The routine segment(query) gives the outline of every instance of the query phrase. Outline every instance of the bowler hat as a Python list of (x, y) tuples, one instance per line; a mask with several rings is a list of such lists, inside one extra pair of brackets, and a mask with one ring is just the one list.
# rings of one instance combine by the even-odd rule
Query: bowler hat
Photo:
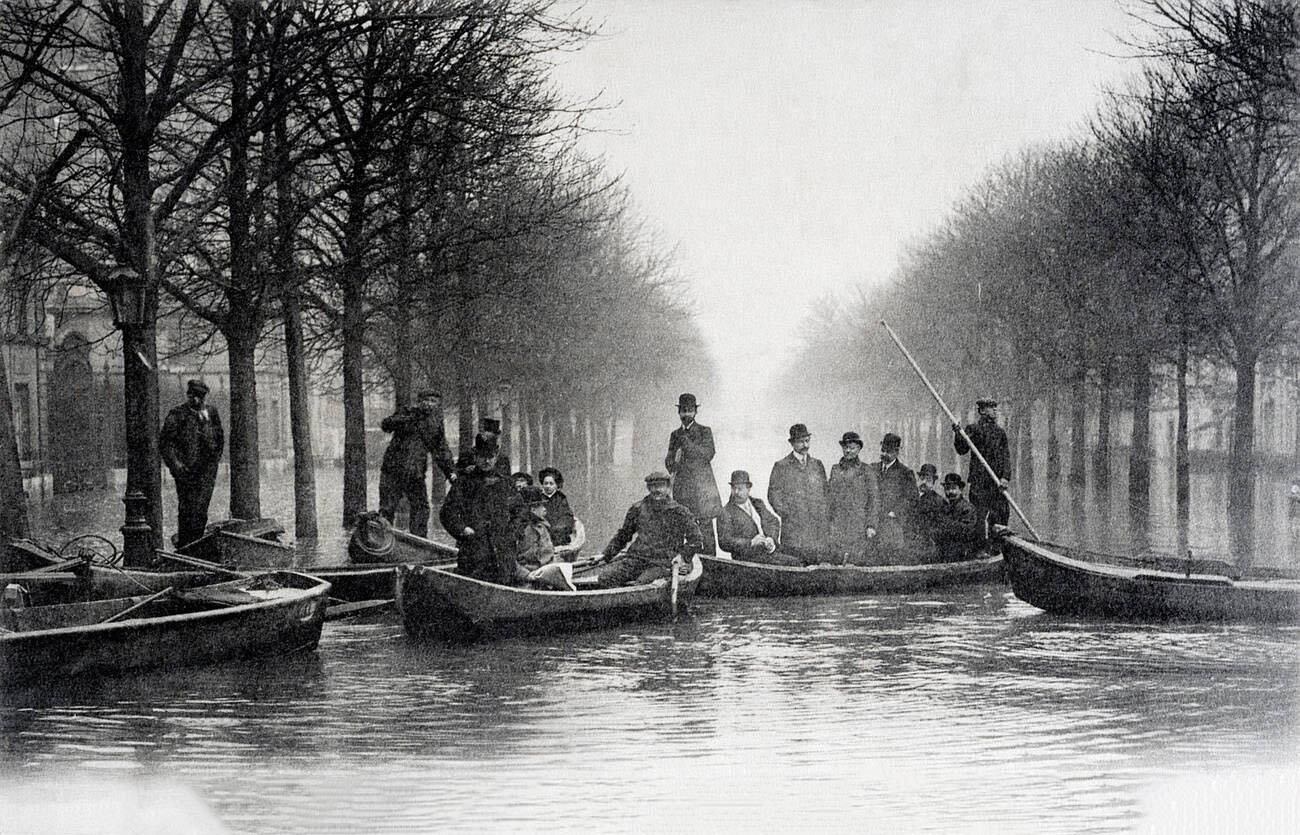
[(695, 395), (691, 393), (684, 393), (679, 396), (677, 407), (679, 409), (698, 409), (698, 403)]
[(520, 492), (520, 497), (523, 502), (530, 506), (542, 505), (546, 504), (547, 499), (544, 493), (540, 488), (531, 485), (523, 488)]
[(925, 477), (928, 476), (932, 478), (937, 478), (937, 469), (935, 465), (930, 463), (926, 463), (921, 465), (918, 472), (921, 477)]
[(960, 474), (953, 472), (948, 472), (943, 478), (942, 482), (945, 487), (951, 484), (955, 485), (960, 488), (965, 487), (965, 482)]
[(209, 392), (209, 388), (202, 380), (192, 379), (187, 382), (186, 391), (188, 395), (196, 394), (202, 396), (206, 396)]
[(473, 450), (475, 454), (490, 455), (495, 456), (499, 451), (499, 445), (494, 439), (482, 433), (475, 435)]
[(978, 410), (986, 407), (998, 407), (998, 401), (991, 398), (984, 398), (976, 400), (976, 406)]
[(804, 438), (810, 438), (811, 434), (803, 423), (796, 423), (789, 427), (789, 436), (788, 440), (792, 441)]
[(863, 442), (860, 435), (853, 431), (846, 431), (839, 442), (842, 447), (850, 443), (856, 443), (860, 447), (864, 446)]
[(742, 483), (747, 485), (752, 486), (752, 482), (747, 471), (741, 470), (737, 470), (732, 472), (730, 477), (729, 484), (733, 485)]
[(499, 435), (501, 432), (501, 424), (499, 420), (493, 418), (485, 417), (480, 419), (479, 428), (481, 432), (486, 432)]
[(882, 450), (892, 450), (896, 451), (901, 448), (901, 437), (894, 433), (890, 432), (884, 435), (881, 442), (881, 446)]
[(652, 472), (645, 477), (645, 483), (648, 485), (658, 482), (670, 483), (671, 479), (669, 475), (662, 471), (657, 470)]

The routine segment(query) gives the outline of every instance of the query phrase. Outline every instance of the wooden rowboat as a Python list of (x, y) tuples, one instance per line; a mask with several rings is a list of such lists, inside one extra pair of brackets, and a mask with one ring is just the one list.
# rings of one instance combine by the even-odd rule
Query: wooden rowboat
[(0, 607), (0, 682), (6, 685), (28, 684), (81, 674), (204, 663), (234, 658), (287, 653), (313, 649), (318, 643), (325, 614), (329, 583), (295, 572), (275, 572), (186, 591), (166, 590), (155, 594), (44, 606)]
[[(507, 586), (471, 578), (449, 569), (429, 566), (404, 566), (398, 573), (398, 602), (407, 632), (414, 636), (474, 637), (486, 632), (533, 633), (598, 627), (634, 621), (664, 619), (674, 616), (674, 583), (666, 578), (650, 584), (608, 589), (556, 591)], [(676, 608), (681, 612), (690, 603), (704, 570), (698, 555), (693, 561), (690, 573), (677, 579)]]
[(982, 551), (974, 558), (958, 562), (904, 565), (867, 566), (845, 565), (782, 566), (756, 563), (717, 556), (704, 556), (704, 574), (697, 593), (706, 597), (768, 597), (846, 594), (904, 593), (930, 588), (1002, 581), (1002, 557)]
[(1300, 572), (1268, 568), (1253, 569), (1244, 575), (1233, 566), (1215, 561), (1167, 558), (1128, 558), (1035, 542), (1010, 534), (1003, 539), (1008, 577), (1015, 595), (1029, 604), (1052, 613), (1136, 620), (1253, 621), (1300, 622)]

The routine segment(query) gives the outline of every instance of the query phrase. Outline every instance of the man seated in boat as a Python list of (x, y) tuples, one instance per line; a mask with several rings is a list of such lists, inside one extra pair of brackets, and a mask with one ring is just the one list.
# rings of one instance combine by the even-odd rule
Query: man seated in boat
[(508, 475), (501, 474), (496, 468), (499, 450), (495, 442), (481, 435), (475, 441), (473, 449), (474, 466), (461, 470), (439, 512), (439, 519), (448, 533), (456, 539), (459, 551), (457, 569), (460, 573), (480, 579), (503, 584), (512, 584), (516, 576), (515, 548), (517, 527), (514, 522), (517, 494)]
[(935, 489), (938, 477), (936, 465), (926, 462), (918, 469), (918, 487), (917, 494), (913, 507), (913, 528), (916, 539), (927, 544), (933, 541), (933, 533), (945, 504), (945, 497)]
[(630, 507), (621, 526), (604, 550), (602, 558), (608, 563), (599, 569), (597, 585), (603, 588), (644, 584), (669, 577), (675, 565), (684, 571), (689, 571), (690, 560), (703, 546), (703, 538), (699, 525), (691, 512), (672, 498), (670, 478), (666, 472), (656, 471), (646, 476), (647, 496)]
[(781, 521), (762, 500), (751, 496), (752, 483), (746, 470), (737, 470), (732, 473), (730, 479), (731, 494), (718, 519), (718, 536), (721, 547), (735, 559), (764, 564), (802, 566), (802, 560), (790, 555), (777, 553), (781, 530)]
[(520, 498), (526, 514), (526, 523), (519, 537), (516, 554), (516, 579), (519, 583), (560, 590), (574, 590), (571, 580), (572, 565), (558, 562), (547, 519), (547, 498), (540, 489), (530, 485), (521, 491)]
[(541, 489), (547, 500), (547, 518), (553, 543), (557, 546), (570, 544), (576, 528), (576, 521), (567, 497), (563, 491), (564, 479), (562, 473), (554, 467), (546, 467), (537, 472)]
[(969, 559), (983, 541), (983, 533), (981, 521), (974, 506), (963, 496), (964, 480), (960, 474), (950, 472), (943, 477), (945, 500), (933, 532), (938, 559), (942, 562), (953, 562)]
[(530, 473), (519, 471), (512, 474), (511, 478), (515, 489), (522, 494), (525, 488), (532, 486), (534, 482)]

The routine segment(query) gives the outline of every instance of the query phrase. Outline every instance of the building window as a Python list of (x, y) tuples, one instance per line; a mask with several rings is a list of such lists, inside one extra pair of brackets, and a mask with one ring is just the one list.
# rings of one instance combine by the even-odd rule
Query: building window
[(33, 457), (32, 453), (31, 400), (29, 383), (14, 383), (13, 405), (14, 431), (20, 460), (29, 460)]

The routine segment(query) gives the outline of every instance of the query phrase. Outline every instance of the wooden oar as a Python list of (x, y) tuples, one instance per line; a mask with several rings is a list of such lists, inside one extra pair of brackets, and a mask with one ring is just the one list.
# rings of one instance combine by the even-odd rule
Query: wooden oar
[(174, 587), (170, 586), (163, 590), (154, 594), (123, 610), (99, 622), (101, 625), (116, 621), (158, 599), (174, 592)]
[(232, 569), (217, 563), (168, 551), (156, 550), (158, 556), (174, 562), (209, 571), (225, 574), (242, 579), (253, 577), (250, 573)]
[(671, 608), (673, 621), (676, 621), (678, 616), (678, 601), (680, 578), (677, 562), (676, 561), (670, 566), (671, 576), (670, 584), (671, 588)]
[(886, 329), (893, 340), (968, 446), (972, 454), (986, 470), (1021, 520), (1034, 540), (1041, 541), (1040, 537), (1025, 514), (1005, 487), (1001, 485), (1001, 480), (980, 451), (971, 441), (954, 414), (948, 407), (897, 335), (885, 321), (881, 320), (880, 324)]
[(325, 621), (331, 621), (389, 607), (396, 602), (392, 599), (375, 599), (332, 604), (326, 607)]
[(37, 574), (54, 573), (59, 572), (82, 565), (84, 562), (83, 558), (77, 557), (62, 560), (34, 569), (28, 573)]

